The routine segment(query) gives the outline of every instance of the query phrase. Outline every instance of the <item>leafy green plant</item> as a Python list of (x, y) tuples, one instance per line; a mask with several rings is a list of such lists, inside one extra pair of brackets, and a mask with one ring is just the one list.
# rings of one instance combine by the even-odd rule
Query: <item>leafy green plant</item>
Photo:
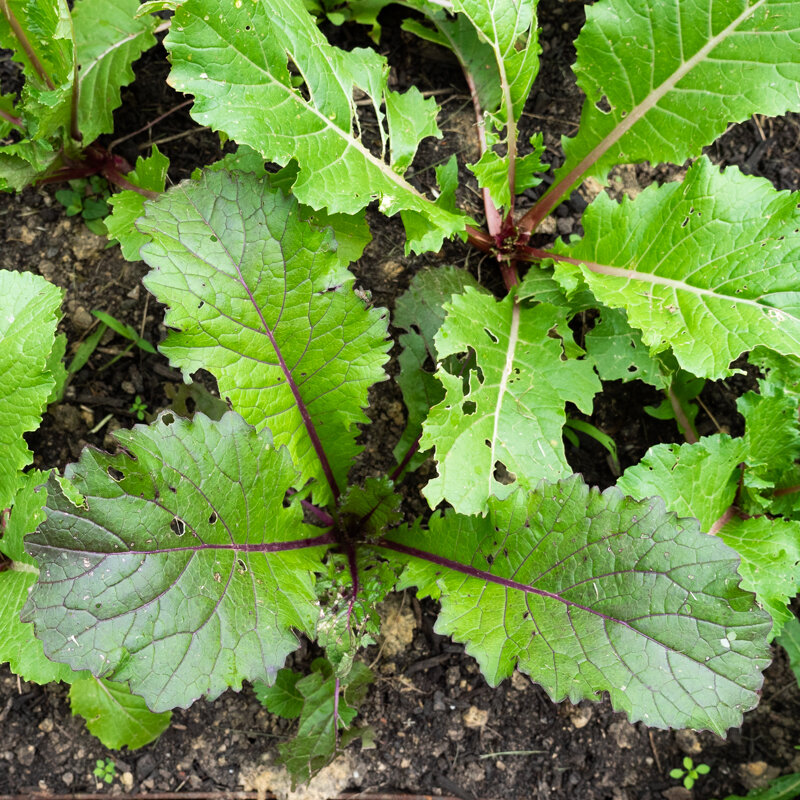
[(683, 768), (675, 768), (670, 771), (670, 777), (674, 779), (682, 779), (683, 784), (686, 789), (691, 790), (699, 777), (708, 774), (711, 768), (705, 764), (700, 764), (694, 765), (693, 760), (687, 756), (683, 760)]
[[(113, 130), (113, 112), (120, 104), (120, 89), (134, 79), (131, 64), (156, 42), (154, 34), (158, 20), (150, 16), (137, 17), (138, 0), (78, 0), (71, 9), (65, 0), (1, 0), (0, 5), (0, 47), (12, 50), (14, 61), (20, 65), (25, 80), (21, 92), (0, 95), (0, 190), (18, 190), (35, 181), (59, 181), (101, 176), (111, 183), (131, 190), (134, 186), (124, 175), (131, 169), (125, 160), (96, 142), (99, 136)], [(83, 197), (79, 194), (62, 198), (71, 209), (79, 207), (85, 219), (97, 221), (100, 200)]]
[(147, 412), (147, 405), (138, 394), (136, 396), (130, 408), (130, 412), (136, 415), (137, 419), (140, 421), (144, 420)]
[[(409, 170), (424, 137), (440, 137), (435, 99), (389, 89), (387, 63), (375, 50), (334, 48), (301, 0), (265, 0), (220, 6), (210, 0), (159, 0), (141, 6), (139, 14), (170, 8), (170, 84), (194, 97), (192, 116), (238, 143), (238, 151), (151, 200), (123, 191), (107, 224), (129, 258), (142, 258), (150, 268), (144, 284), (167, 309), (162, 353), (188, 378), (200, 368), (212, 373), (230, 410), (215, 419), (162, 413), (151, 424), (115, 433), (122, 450), (113, 455), (90, 450), (47, 484), (47, 518), (25, 542), (40, 572), (21, 616), (33, 622), (48, 658), (128, 685), (156, 713), (259, 680), (267, 703), (285, 703), (289, 687), (303, 695), (299, 740), (281, 753), (296, 778), (307, 779), (344, 744), (353, 715), (347, 689), (367, 683), (356, 653), (379, 637), (377, 605), (389, 590), (410, 588), (441, 603), (437, 631), (464, 643), (492, 686), (520, 668), (557, 700), (608, 697), (635, 722), (724, 732), (757, 703), (771, 638), (789, 618), (787, 603), (800, 587), (798, 387), (800, 364), (797, 264), (800, 259), (800, 199), (731, 168), (722, 172), (700, 153), (734, 121), (798, 108), (796, 44), (800, 23), (787, 0), (717, 0), (691, 8), (649, 0), (601, 0), (588, 8), (574, 71), (587, 97), (578, 134), (564, 141), (564, 162), (532, 208), (519, 210), (517, 196), (541, 181), (543, 136), (522, 141), (518, 123), (538, 70), (536, 2), (412, 1), (405, 29), (450, 49), (462, 67), (474, 103), (481, 157), (470, 167), (484, 198), (485, 230), (457, 207), (458, 167), (455, 157), (437, 167), (438, 196), (429, 199), (411, 181)], [(348, 481), (370, 387), (384, 379), (389, 347), (387, 314), (354, 289), (349, 267), (371, 239), (364, 211), (375, 200), (381, 213), (402, 218), (408, 253), (432, 250), (456, 236), (494, 257), (506, 294), (497, 298), (461, 269), (422, 270), (396, 306), (400, 375), (409, 420), (390, 473), (353, 486)], [(603, 494), (570, 472), (562, 442), (568, 401), (588, 415), (602, 380), (645, 380), (664, 392), (687, 442), (655, 447)], [(683, 177), (617, 203), (601, 192), (583, 214), (583, 236), (534, 247), (530, 235), (588, 177), (604, 181), (615, 164), (696, 158)], [(688, 387), (733, 374), (732, 362), (746, 352), (762, 372), (759, 388), (738, 400), (746, 435), (697, 438), (687, 417)], [(437, 473), (422, 490), (434, 514), (403, 521), (397, 483), (425, 454), (433, 456)], [(328, 660), (305, 679), (280, 672), (300, 633), (317, 640)], [(579, 345), (567, 323), (586, 308), (597, 308), (605, 328)], [(164, 159), (157, 152), (136, 167), (151, 196), (163, 191)], [(351, 3), (345, 16), (376, 26), (381, 3)]]
[(105, 759), (98, 759), (92, 774), (100, 781), (110, 784), (115, 780), (117, 774), (115, 762), (110, 757)]
[(44, 516), (47, 474), (29, 467), (32, 458), (22, 434), (36, 429), (47, 404), (57, 393), (67, 376), (61, 361), (65, 348), (65, 338), (55, 333), (60, 316), (61, 291), (34, 274), (0, 271), (0, 368), (5, 379), (0, 391), (0, 439), (4, 456), (0, 464), (0, 646), (0, 663), (8, 661), (12, 671), (25, 680), (41, 683), (64, 681), (70, 684), (70, 701), (73, 712), (86, 718), (88, 729), (110, 747), (139, 747), (156, 738), (169, 724), (170, 714), (152, 714), (141, 699), (130, 694), (125, 685), (97, 678), (89, 672), (75, 673), (68, 666), (48, 660), (30, 627), (20, 623), (19, 615), (38, 573), (37, 564), (24, 550), (23, 537), (33, 531)]
[(73, 216), (80, 215), (90, 230), (98, 235), (107, 235), (107, 229), (103, 220), (108, 216), (111, 210), (107, 202), (111, 194), (106, 180), (97, 175), (93, 175), (88, 179), (78, 179), (70, 181), (70, 188), (58, 190), (55, 194), (57, 200), (65, 207), (67, 216)]

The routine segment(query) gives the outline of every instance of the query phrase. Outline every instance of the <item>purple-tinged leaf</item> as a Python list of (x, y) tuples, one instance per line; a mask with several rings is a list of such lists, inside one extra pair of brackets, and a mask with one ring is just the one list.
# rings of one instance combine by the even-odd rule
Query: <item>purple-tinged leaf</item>
[(665, 510), (661, 499), (634, 501), (613, 488), (601, 494), (575, 476), (556, 484), (542, 484), (529, 494), (519, 491), (504, 501), (492, 500), (487, 518), (461, 516), (451, 512), (433, 517), (426, 532), (418, 526), (397, 531), (382, 542), (382, 552), (407, 565), (397, 588), (416, 586), (420, 595), (439, 597), (443, 606), (435, 629), (467, 644), (467, 651), (477, 658), (489, 684), (497, 684), (517, 667), (543, 686), (554, 700), (596, 698), (606, 690), (614, 707), (651, 726), (708, 729), (721, 733), (741, 722), (742, 714), (757, 704), (763, 669), (769, 662), (770, 617), (755, 606), (753, 595), (740, 589), (736, 554), (716, 538), (700, 533), (696, 520), (680, 519)]
[(190, 704), (202, 694), (213, 699), (229, 686), (239, 689), (243, 679), (271, 681), (297, 643), (293, 629), (312, 633), (319, 614), (313, 588), (313, 572), (320, 568), (321, 546), (329, 541), (326, 535), (310, 538), (299, 505), (283, 508), (284, 493), (297, 478), (286, 449), (274, 447), (268, 430), (257, 433), (237, 415), (229, 412), (217, 423), (198, 413), (191, 422), (164, 413), (155, 424), (114, 434), (127, 451), (114, 456), (87, 449), (65, 475), (84, 500), (74, 506), (53, 478), (48, 487), (47, 519), (27, 541), (28, 550), (40, 563), (40, 576), (22, 615), (33, 623), (48, 657), (114, 680), (129, 682), (132, 693), (141, 695), (154, 712)]

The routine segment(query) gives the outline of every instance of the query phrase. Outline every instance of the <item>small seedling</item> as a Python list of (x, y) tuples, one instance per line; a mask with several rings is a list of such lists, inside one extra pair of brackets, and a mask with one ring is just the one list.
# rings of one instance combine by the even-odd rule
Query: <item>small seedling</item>
[(670, 778), (677, 779), (683, 778), (684, 787), (688, 790), (690, 790), (700, 775), (704, 775), (710, 773), (710, 767), (705, 764), (699, 764), (695, 766), (692, 759), (687, 756), (683, 760), (684, 769), (677, 768), (670, 770)]
[(105, 760), (99, 758), (96, 762), (96, 765), (93, 771), (93, 775), (100, 781), (110, 784), (114, 781), (116, 774), (115, 762), (111, 759), (107, 757)]
[(136, 396), (130, 408), (130, 412), (136, 415), (137, 419), (140, 421), (144, 421), (147, 411), (147, 405), (138, 394)]
[(69, 182), (70, 188), (58, 190), (55, 195), (57, 200), (65, 206), (67, 216), (75, 216), (80, 214), (86, 225), (93, 233), (105, 237), (108, 233), (104, 220), (112, 211), (107, 201), (111, 194), (108, 182), (97, 174), (90, 177), (77, 179)]

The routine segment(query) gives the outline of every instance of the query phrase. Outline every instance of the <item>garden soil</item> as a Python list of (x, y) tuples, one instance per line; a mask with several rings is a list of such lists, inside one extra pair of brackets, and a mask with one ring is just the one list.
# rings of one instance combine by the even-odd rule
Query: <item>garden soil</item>
[[(352, 747), (318, 797), (344, 792), (404, 793), (504, 800), (641, 800), (726, 797), (800, 768), (800, 691), (779, 647), (767, 673), (760, 706), (725, 741), (713, 734), (651, 730), (613, 711), (607, 701), (556, 704), (520, 673), (492, 689), (460, 646), (434, 632), (437, 606), (408, 592), (387, 602), (383, 641), (362, 654), (377, 674), (359, 718), (374, 728), (374, 749)], [(157, 742), (135, 751), (108, 752), (69, 711), (66, 686), (23, 684), (3, 666), (0, 670), (0, 794), (170, 791), (219, 792), (253, 789), (280, 793), (284, 784), (270, 765), (278, 744), (290, 734), (293, 726), (262, 709), (250, 687), (174, 712), (172, 725)], [(65, 290), (63, 329), (73, 351), (96, 324), (90, 312), (101, 308), (137, 329), (153, 343), (164, 339), (163, 310), (142, 287), (143, 263), (129, 263), (75, 218), (67, 218), (50, 185), (0, 198), (0, 268), (36, 271)], [(76, 459), (85, 444), (114, 449), (113, 430), (137, 422), (133, 404), (137, 395), (151, 413), (167, 406), (183, 381), (163, 358), (134, 350), (123, 354), (125, 342), (109, 333), (87, 366), (75, 376), (62, 403), (49, 409), (40, 431), (29, 438), (38, 468), (60, 467)], [(476, 143), (471, 104), (458, 70), (447, 55), (402, 33), (389, 9), (381, 49), (391, 62), (397, 89), (414, 82), (441, 102), (444, 142), (426, 144), (416, 161), (414, 179), (423, 190), (432, 187), (433, 166), (457, 151), (461, 164), (475, 159)], [(541, 0), (543, 67), (523, 118), (524, 141), (537, 130), (544, 130), (548, 159), (558, 162), (560, 136), (574, 134), (582, 99), (571, 72), (574, 39), (583, 21), (583, 3)], [(469, 269), (499, 291), (501, 286), (491, 263), (459, 243), (446, 245), (442, 253), (405, 258), (401, 225), (370, 213), (375, 240), (354, 268), (361, 288), (371, 292), (374, 303), (391, 309), (415, 272), (426, 265), (454, 264)], [(717, 163), (767, 177), (780, 189), (800, 189), (800, 121), (797, 116), (773, 120), (757, 118), (732, 128), (707, 153)], [(616, 439), (623, 467), (636, 462), (653, 443), (680, 440), (673, 423), (652, 419), (642, 409), (660, 400), (654, 390), (637, 384), (610, 384), (590, 420)], [(222, 154), (215, 134), (197, 127), (183, 110), (117, 147), (132, 162), (154, 142), (171, 158), (170, 180), (175, 183)], [(137, 64), (137, 82), (123, 92), (124, 106), (117, 114), (117, 135), (132, 132), (182, 101), (163, 81), (168, 67), (159, 47)], [(364, 452), (353, 473), (357, 479), (391, 469), (390, 452), (403, 427), (404, 410), (398, 390), (388, 381), (373, 388)], [(754, 385), (750, 374), (706, 386), (698, 419), (699, 433), (742, 432), (734, 398)], [(615, 481), (603, 449), (582, 437), (579, 448), (567, 447), (571, 464), (591, 483), (604, 487)], [(579, 216), (593, 192), (591, 187), (560, 207), (537, 245), (579, 231)], [(643, 166), (615, 171), (611, 192), (634, 194), (649, 182), (671, 179), (681, 170)], [(687, 756), (712, 768), (690, 794), (668, 774)], [(408, 517), (424, 511), (419, 489), (433, 472), (430, 464), (404, 482)], [(118, 776), (113, 785), (97, 787), (92, 772), (97, 759), (113, 758)], [(466, 172), (459, 200), (477, 218), (481, 213), (478, 195)], [(329, 32), (344, 47), (368, 44), (363, 31), (344, 28)], [(306, 670), (318, 650), (306, 642), (289, 663)], [(0, 57), (3, 90), (8, 91), (9, 64)]]

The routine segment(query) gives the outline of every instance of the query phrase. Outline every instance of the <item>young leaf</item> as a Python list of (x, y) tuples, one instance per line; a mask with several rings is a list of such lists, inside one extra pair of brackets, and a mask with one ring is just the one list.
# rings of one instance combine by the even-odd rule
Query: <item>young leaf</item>
[(0, 270), (0, 373), (3, 377), (0, 392), (0, 511), (11, 506), (17, 484), (18, 473), (31, 462), (31, 456), (22, 434), (37, 429), (42, 413), (55, 384), (55, 379), (46, 367), (54, 344), (55, 330), (60, 317), (62, 291), (39, 276), (26, 272), (12, 272)]
[[(114, 211), (105, 220), (109, 239), (119, 242), (123, 257), (129, 261), (140, 260), (139, 249), (149, 241), (149, 237), (137, 230), (134, 224), (136, 220), (144, 214), (144, 205), (146, 198), (143, 194), (130, 189), (126, 189), (111, 196), (108, 201)], [(152, 145), (152, 155), (146, 158), (140, 156), (137, 160), (135, 169), (124, 177), (133, 184), (151, 192), (164, 192), (169, 162), (167, 157), (161, 154), (156, 145)]]
[(683, 517), (694, 517), (699, 520), (701, 531), (708, 533), (734, 501), (740, 476), (737, 466), (747, 457), (747, 446), (745, 440), (721, 434), (702, 438), (694, 444), (662, 444), (651, 447), (639, 463), (627, 469), (617, 483), (619, 489), (637, 499), (658, 496), (663, 498), (667, 509)]
[(286, 445), (299, 472), (298, 487), (315, 477), (314, 498), (323, 503), (337, 496), (359, 447), (355, 443), (356, 423), (365, 422), (368, 387), (385, 377), (382, 367), (387, 358), (386, 319), (381, 309), (367, 309), (351, 289), (353, 275), (346, 269), (330, 229), (319, 231), (299, 218), (297, 201), (272, 188), (268, 180), (240, 173), (207, 172), (199, 182), (183, 183), (146, 207), (146, 216), (138, 221), (138, 229), (152, 239), (140, 252), (152, 270), (143, 282), (169, 308), (165, 323), (174, 330), (160, 348), (187, 376), (202, 367), (216, 375), (221, 398), (228, 398), (246, 420), (260, 429), (268, 424), (278, 445)]
[(407, 566), (398, 587), (416, 586), (419, 595), (439, 597), (442, 608), (435, 630), (464, 642), (492, 686), (518, 667), (543, 686), (555, 701), (593, 699), (606, 690), (614, 707), (651, 726), (708, 729), (720, 733), (741, 723), (743, 712), (755, 706), (770, 652), (766, 641), (770, 618), (754, 606), (752, 595), (739, 589), (735, 554), (715, 538), (700, 533), (694, 520), (678, 520), (657, 498), (639, 502), (625, 497), (614, 487), (601, 494), (575, 476), (557, 484), (543, 484), (528, 494), (520, 490), (504, 501), (491, 499), (488, 518), (466, 517), (450, 512), (432, 517), (429, 532), (416, 527), (391, 534), (381, 545)]
[[(445, 399), (433, 408), (423, 426), (422, 448), (435, 446), (438, 476), (427, 484), (424, 493), (432, 507), (445, 499), (463, 514), (486, 512), (490, 496), (506, 497), (517, 485), (532, 489), (541, 479), (556, 479), (570, 473), (564, 453), (561, 430), (565, 420), (565, 403), (570, 400), (586, 413), (591, 413), (593, 396), (602, 388), (589, 362), (564, 359), (561, 341), (547, 336), (563, 317), (563, 311), (546, 304), (531, 305), (518, 301), (513, 292), (501, 301), (470, 288), (446, 304), (447, 317), (435, 338), (439, 359), (474, 349), (478, 368), (470, 373), (466, 392), (463, 379), (442, 369), (436, 373), (445, 390)], [(510, 475), (501, 482), (503, 467)]]
[(285, 492), (297, 479), (285, 448), (274, 449), (268, 430), (257, 433), (233, 412), (214, 423), (198, 412), (190, 422), (165, 413), (152, 425), (114, 434), (126, 450), (116, 457), (85, 449), (79, 462), (67, 468), (66, 477), (84, 499), (76, 507), (52, 478), (48, 487), (47, 519), (27, 541), (28, 550), (40, 563), (40, 576), (23, 613), (24, 621), (32, 621), (49, 657), (113, 680), (126, 681), (154, 712), (188, 705), (203, 694), (213, 699), (229, 686), (239, 689), (243, 679), (270, 681), (297, 644), (292, 628), (312, 633), (319, 613), (313, 590), (313, 571), (318, 570), (324, 536), (309, 541), (299, 506), (282, 507)]
[(169, 711), (157, 714), (150, 711), (141, 697), (131, 694), (125, 684), (104, 680), (84, 672), (71, 683), (69, 697), (72, 713), (82, 716), (86, 721), (88, 730), (108, 748), (119, 749), (125, 746), (132, 750), (144, 746), (157, 738), (170, 725), (171, 715)]
[(78, 123), (86, 146), (94, 141), (99, 135), (113, 131), (113, 111), (121, 104), (120, 89), (134, 80), (131, 64), (157, 42), (152, 32), (159, 20), (151, 15), (136, 16), (140, 0), (76, 0), (72, 15), (79, 68), (78, 80), (79, 92)]
[[(293, 192), (299, 201), (313, 208), (354, 215), (376, 198), (387, 216), (402, 211), (416, 232), (406, 245), (411, 249), (437, 249), (443, 239), (464, 231), (466, 218), (435, 205), (401, 177), (422, 136), (436, 130), (435, 105), (423, 103), (416, 95), (399, 98), (387, 89), (387, 62), (374, 51), (357, 48), (347, 53), (329, 44), (300, 0), (275, 0), (269, 4), (245, 2), (221, 12), (214, 0), (188, 0), (177, 8), (166, 44), (173, 66), (169, 81), (177, 90), (196, 95), (192, 113), (196, 120), (258, 150), (266, 159), (285, 165), (295, 158), (300, 170)], [(388, 161), (368, 151), (352, 122), (359, 117), (352, 93), (360, 88), (371, 100), (384, 150), (388, 136), (385, 124), (402, 134), (399, 146)], [(414, 126), (400, 120), (399, 106), (407, 113), (410, 102), (414, 107)], [(293, 86), (293, 72), (302, 76), (303, 88)], [(223, 61), (216, 56), (221, 50), (228, 54)], [(380, 108), (385, 103), (387, 122)]]
[(577, 53), (576, 76), (586, 96), (578, 136), (564, 140), (565, 162), (555, 175), (564, 190), (591, 175), (603, 179), (613, 165), (646, 161), (682, 163), (723, 134), (730, 123), (745, 120), (753, 114), (780, 115), (800, 108), (800, 96), (796, 91), (800, 70), (796, 55), (800, 23), (793, 0), (711, 0), (701, 3), (665, 3), (660, 0), (609, 0), (587, 7), (587, 21), (576, 42)]
[[(270, 711), (281, 714), (288, 710), (290, 718), (300, 717), (298, 732), (292, 740), (279, 744), (280, 761), (285, 764), (295, 783), (305, 783), (333, 758), (346, 741), (341, 741), (337, 731), (350, 726), (373, 678), (372, 672), (363, 664), (356, 662), (346, 679), (337, 679), (328, 663), (323, 658), (313, 661), (311, 675), (294, 677), (292, 673), (281, 681), (280, 686), (259, 689), (259, 698)], [(350, 734), (360, 735), (356, 729)]]
[(746, 176), (731, 166), (722, 174), (704, 156), (690, 168), (684, 181), (646, 188), (634, 201), (613, 202), (604, 192), (590, 205), (583, 218), (585, 237), (567, 244), (559, 241), (554, 248), (568, 260), (558, 260), (555, 277), (578, 270), (595, 296), (607, 306), (625, 309), (631, 326), (642, 330), (642, 340), (655, 354), (671, 346), (681, 367), (701, 378), (720, 378), (729, 374), (729, 365), (739, 354), (760, 344), (785, 354), (800, 354), (800, 321), (795, 265), (800, 257), (800, 195), (775, 191), (765, 179)]

